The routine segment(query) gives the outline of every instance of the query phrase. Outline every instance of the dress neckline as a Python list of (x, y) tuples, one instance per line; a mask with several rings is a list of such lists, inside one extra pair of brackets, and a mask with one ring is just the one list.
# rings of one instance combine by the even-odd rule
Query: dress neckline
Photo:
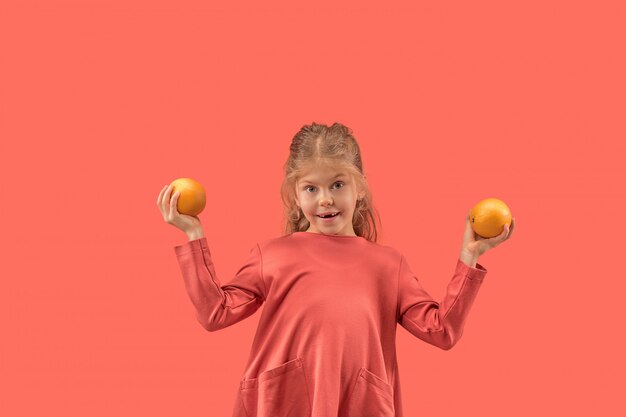
[(358, 238), (365, 239), (361, 236), (355, 235), (344, 235), (326, 234), (313, 232), (299, 231), (298, 232), (294, 232), (293, 234), (306, 235), (314, 235), (322, 237), (341, 238)]

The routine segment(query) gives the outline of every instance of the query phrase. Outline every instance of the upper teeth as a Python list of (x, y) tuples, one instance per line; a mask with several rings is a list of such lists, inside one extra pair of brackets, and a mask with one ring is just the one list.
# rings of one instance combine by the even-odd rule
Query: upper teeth
[(319, 215), (323, 217), (333, 216), (337, 214), (338, 213), (328, 213), (330, 214)]

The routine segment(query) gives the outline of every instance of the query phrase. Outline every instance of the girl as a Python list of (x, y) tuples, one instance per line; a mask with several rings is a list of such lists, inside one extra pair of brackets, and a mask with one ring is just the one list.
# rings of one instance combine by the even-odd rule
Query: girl
[(171, 189), (166, 185), (159, 194), (157, 203), (166, 222), (186, 232), (190, 241), (174, 248), (188, 294), (195, 307), (197, 320), (208, 331), (220, 330), (247, 318), (264, 305), (247, 364), (237, 392), (233, 417), (382, 417), (403, 416), (395, 343), (397, 323), (419, 339), (445, 350), (452, 348), (461, 337), (465, 321), (487, 271), (477, 260), (480, 255), (511, 237), (515, 222), (498, 237), (485, 239), (475, 235), (467, 216), (462, 251), (442, 302), (435, 301), (423, 288), (402, 254), (388, 246), (378, 244), (371, 194), (365, 179), (359, 147), (350, 129), (339, 123), (329, 126), (314, 123), (303, 127), (292, 140), (281, 193), (286, 212), (285, 235), (256, 243), (239, 270), (226, 286), (216, 276), (212, 257), (198, 217), (179, 214), (177, 210), (178, 192), (170, 197)]

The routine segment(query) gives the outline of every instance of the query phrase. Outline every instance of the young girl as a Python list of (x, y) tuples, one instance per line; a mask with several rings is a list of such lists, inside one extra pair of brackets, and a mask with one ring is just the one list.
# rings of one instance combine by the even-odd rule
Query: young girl
[(170, 199), (170, 186), (161, 189), (157, 203), (166, 222), (186, 232), (190, 241), (174, 248), (188, 294), (195, 307), (198, 321), (208, 331), (220, 330), (247, 318), (264, 305), (247, 364), (237, 394), (233, 417), (401, 417), (403, 412), (395, 345), (397, 323), (419, 339), (445, 350), (452, 348), (461, 337), (467, 316), (487, 271), (477, 260), (483, 253), (510, 238), (514, 225), (495, 238), (485, 239), (473, 234), (468, 215), (461, 253), (442, 302), (435, 301), (423, 288), (402, 254), (388, 246), (378, 244), (371, 195), (365, 179), (359, 147), (350, 129), (338, 123), (329, 126), (314, 123), (303, 127), (293, 138), (281, 193), (286, 210), (285, 235), (255, 244), (239, 272), (224, 286), (216, 275), (212, 258), (198, 218), (177, 213), (178, 191)]

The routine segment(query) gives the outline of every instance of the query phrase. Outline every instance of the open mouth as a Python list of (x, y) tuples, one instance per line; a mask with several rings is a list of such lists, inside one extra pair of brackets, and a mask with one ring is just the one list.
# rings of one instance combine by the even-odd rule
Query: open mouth
[(319, 215), (317, 216), (323, 219), (330, 219), (336, 217), (341, 213), (339, 212), (322, 216)]

